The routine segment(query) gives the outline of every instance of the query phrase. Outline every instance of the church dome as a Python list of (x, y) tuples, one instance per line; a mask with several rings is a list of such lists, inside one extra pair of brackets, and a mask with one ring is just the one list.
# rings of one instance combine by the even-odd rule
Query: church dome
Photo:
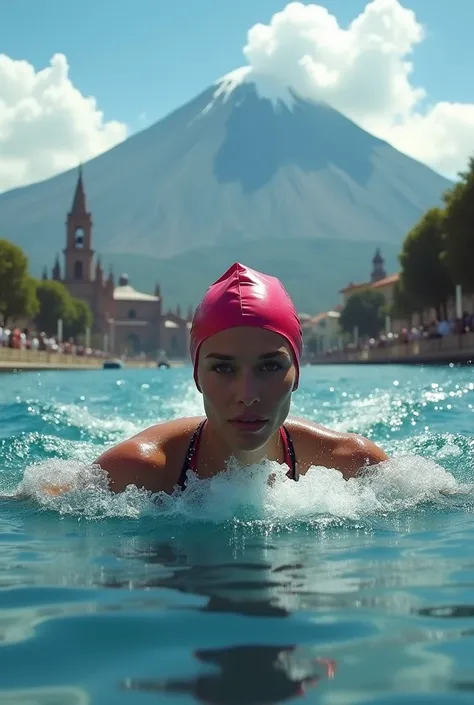
[(127, 273), (126, 275), (125, 273), (121, 275), (119, 279), (119, 286), (128, 286), (129, 282), (129, 278)]

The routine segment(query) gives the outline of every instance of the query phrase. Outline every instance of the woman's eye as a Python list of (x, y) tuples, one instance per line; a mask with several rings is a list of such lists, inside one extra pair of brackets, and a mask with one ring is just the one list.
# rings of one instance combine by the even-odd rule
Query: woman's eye
[[(211, 369), (215, 372), (219, 374), (227, 374), (235, 372), (234, 366), (228, 363), (221, 363), (214, 365)], [(259, 371), (268, 372), (275, 372), (281, 370), (282, 366), (276, 362), (265, 362), (259, 369)]]
[(211, 369), (214, 371), (220, 373), (227, 373), (232, 371), (232, 369), (231, 365), (222, 363), (216, 365)]
[(264, 364), (264, 371), (272, 372), (277, 371), (281, 369), (281, 365), (275, 362), (269, 362)]

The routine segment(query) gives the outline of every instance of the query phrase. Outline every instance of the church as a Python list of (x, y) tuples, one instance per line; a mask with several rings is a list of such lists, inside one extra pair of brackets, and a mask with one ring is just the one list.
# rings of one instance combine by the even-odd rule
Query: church
[(395, 288), (399, 280), (400, 274), (398, 272), (388, 276), (385, 267), (385, 262), (378, 247), (372, 260), (373, 267), (369, 281), (358, 283), (351, 282), (339, 292), (343, 295), (343, 300), (342, 305), (344, 306), (352, 295), (366, 289), (370, 289), (383, 295), (386, 302), (387, 306), (391, 306), (394, 300)]
[[(171, 358), (187, 358), (192, 314), (190, 309), (186, 318), (182, 317), (179, 305), (175, 313), (171, 311), (163, 312), (163, 301), (159, 284), (157, 284), (153, 295), (137, 291), (131, 284), (126, 274), (121, 275), (116, 286), (112, 270), (106, 277), (99, 257), (95, 260), (92, 239), (92, 218), (87, 206), (82, 171), (80, 167), (71, 209), (67, 216), (63, 271), (58, 256), (52, 270), (52, 279), (63, 283), (72, 296), (87, 301), (93, 316), (92, 338), (94, 347), (100, 347), (115, 355), (137, 355), (143, 353), (152, 357), (162, 350)], [(47, 280), (48, 274), (46, 269), (42, 278)]]

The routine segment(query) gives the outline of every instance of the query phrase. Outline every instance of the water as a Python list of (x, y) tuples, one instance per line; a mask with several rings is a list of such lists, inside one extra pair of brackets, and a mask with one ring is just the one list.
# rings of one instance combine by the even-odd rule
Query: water
[[(201, 413), (201, 397), (193, 387), (190, 369), (27, 373), (0, 376), (0, 659), (0, 703), (54, 705), (180, 703), (197, 702), (236, 705), (260, 705), (295, 700), (340, 705), (348, 703), (472, 703), (474, 646), (473, 467), (474, 380), (471, 368), (345, 367), (304, 368), (292, 411), (339, 429), (361, 432), (382, 445), (394, 459), (367, 478), (346, 482), (334, 471), (314, 467), (298, 484), (286, 479), (282, 468), (270, 464), (192, 484), (182, 496), (154, 498), (136, 490), (112, 497), (91, 462), (104, 448), (159, 420)], [(74, 490), (62, 497), (45, 496), (41, 489), (45, 482), (73, 482)], [(20, 486), (24, 499), (6, 498)], [(277, 481), (270, 488), (267, 475), (277, 470)]]

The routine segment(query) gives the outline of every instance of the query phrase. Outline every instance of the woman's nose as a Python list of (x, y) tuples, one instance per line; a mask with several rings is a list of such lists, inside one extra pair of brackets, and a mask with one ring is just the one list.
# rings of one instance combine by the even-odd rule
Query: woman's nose
[(244, 404), (245, 406), (249, 406), (260, 401), (260, 396), (258, 386), (258, 382), (255, 378), (255, 375), (250, 373), (243, 373), (238, 377), (237, 384), (237, 393), (238, 397), (237, 401)]

